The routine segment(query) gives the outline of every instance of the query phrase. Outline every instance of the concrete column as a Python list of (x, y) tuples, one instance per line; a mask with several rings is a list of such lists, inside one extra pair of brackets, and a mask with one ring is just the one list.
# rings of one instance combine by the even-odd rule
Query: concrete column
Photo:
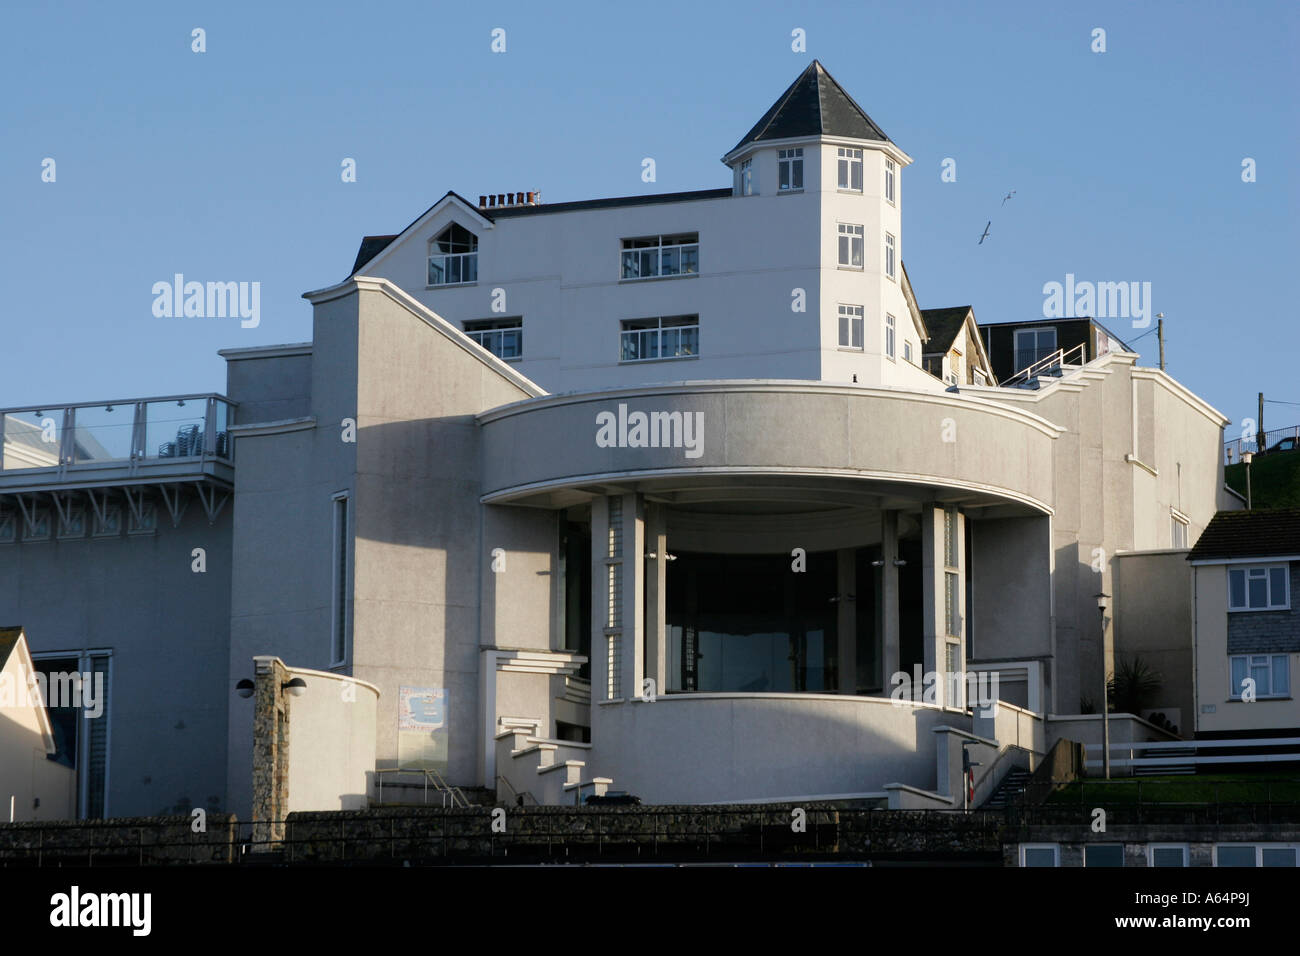
[(854, 549), (840, 549), (837, 553), (837, 593), (840, 599), (837, 603), (837, 620), (838, 694), (854, 695), (857, 689), (856, 630), (857, 597), (856, 592), (856, 555)]
[(883, 511), (882, 516), (882, 584), (878, 627), (881, 643), (882, 686), (887, 693), (891, 687), (890, 677), (899, 671), (900, 661), (899, 630), (899, 570), (895, 563), (899, 556), (898, 539), (898, 511)]
[(654, 680), (654, 690), (657, 695), (665, 693), (667, 688), (666, 581), (666, 517), (663, 505), (647, 502), (646, 507), (646, 522), (645, 537), (647, 550), (656, 556), (643, 561), (646, 573), (645, 628), (645, 676)]
[(610, 545), (609, 497), (596, 497), (591, 503), (591, 648), (591, 717), (594, 735), (599, 711), (599, 702), (608, 699), (609, 676), (608, 665), (608, 635), (610, 631), (609, 583), (611, 560), (609, 555)]
[[(943, 669), (946, 626), (944, 622), (944, 570), (943, 563), (944, 539), (943, 510), (932, 503), (925, 503), (921, 510), (922, 559), (923, 674), (937, 673)], [(936, 693), (936, 702), (945, 702), (941, 687)]]
[(644, 499), (636, 493), (622, 496), (623, 533), (622, 538), (623, 590), (622, 629), (620, 655), (622, 696), (627, 699), (643, 696), (643, 680), (645, 673), (645, 582), (646, 576)]

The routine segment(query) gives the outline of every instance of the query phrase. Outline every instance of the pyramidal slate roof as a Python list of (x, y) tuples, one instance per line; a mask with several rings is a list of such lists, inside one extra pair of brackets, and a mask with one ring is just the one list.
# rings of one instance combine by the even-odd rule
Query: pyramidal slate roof
[(888, 142), (889, 138), (828, 72), (818, 60), (814, 60), (779, 98), (731, 152), (753, 142), (822, 135)]

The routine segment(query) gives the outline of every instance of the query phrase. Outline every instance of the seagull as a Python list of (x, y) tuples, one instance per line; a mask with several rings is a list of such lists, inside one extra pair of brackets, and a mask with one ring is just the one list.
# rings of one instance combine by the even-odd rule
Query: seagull
[(990, 220), (986, 225), (985, 229), (982, 236), (981, 236), (978, 244), (982, 244), (985, 238), (989, 237), (989, 227), (991, 224)]
[(1005, 196), (1001, 205), (1005, 205), (1005, 202), (1014, 196), (1016, 191), (1013, 190)]

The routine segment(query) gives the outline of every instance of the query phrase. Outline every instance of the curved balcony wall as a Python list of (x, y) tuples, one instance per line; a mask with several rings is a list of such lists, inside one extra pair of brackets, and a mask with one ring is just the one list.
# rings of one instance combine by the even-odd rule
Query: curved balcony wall
[(995, 402), (966, 395), (796, 382), (708, 382), (531, 399), (482, 413), (484, 502), (542, 504), (560, 489), (697, 476), (766, 476), (864, 479), (907, 489), (920, 497), (964, 491), (972, 501), (1019, 503), (1027, 512), (1050, 513), (1053, 494), (1051, 443), (1062, 429), (1039, 417)]
[(900, 783), (932, 790), (938, 777), (934, 728), (946, 725), (969, 731), (970, 717), (963, 712), (881, 698), (818, 694), (721, 694), (662, 695), (653, 701), (625, 701), (601, 704), (600, 727), (590, 764), (647, 803), (719, 803), (739, 799), (777, 799), (881, 792), (888, 783)]

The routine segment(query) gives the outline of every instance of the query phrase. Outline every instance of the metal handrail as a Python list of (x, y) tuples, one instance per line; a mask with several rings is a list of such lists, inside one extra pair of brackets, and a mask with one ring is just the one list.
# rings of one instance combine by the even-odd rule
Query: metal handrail
[(1079, 354), (1079, 365), (1086, 364), (1086, 343), (1081, 343), (1068, 350), (1059, 349), (1018, 372), (999, 385), (1003, 387), (1011, 386), (1021, 381), (1028, 381), (1044, 369), (1064, 366), (1070, 364), (1069, 360), (1075, 353)]
[(497, 781), (504, 784), (514, 798), (516, 803), (520, 805), (526, 805), (525, 798), (532, 801), (533, 805), (540, 805), (539, 801), (532, 795), (530, 791), (520, 791), (516, 790), (507, 778), (501, 775), (497, 775)]

